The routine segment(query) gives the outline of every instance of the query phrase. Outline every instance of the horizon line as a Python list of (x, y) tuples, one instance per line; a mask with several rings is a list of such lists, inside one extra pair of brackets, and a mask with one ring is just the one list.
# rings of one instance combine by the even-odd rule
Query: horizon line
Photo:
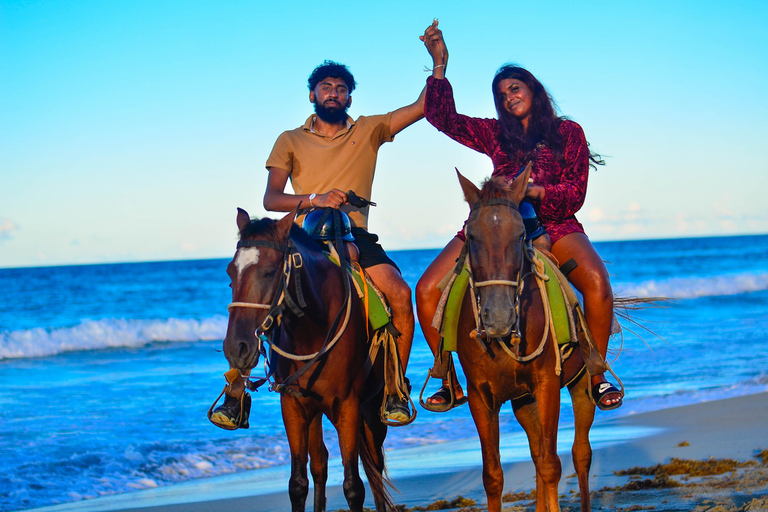
[[(230, 256), (215, 256), (213, 257), (201, 257), (166, 259), (148, 259), (144, 260), (140, 259), (123, 261), (96, 261), (75, 263), (39, 264), (8, 266), (0, 266), (0, 271), (5, 270), (42, 268), (71, 267), (105, 265), (119, 265), (164, 263), (206, 261), (222, 259), (228, 259)], [(658, 242), (674, 240), (689, 240), (723, 238), (753, 237), (768, 236), (768, 233), (741, 233), (739, 234), (730, 234), (677, 237), (639, 238), (630, 238), (622, 240), (591, 240), (596, 244), (606, 244), (636, 242)], [(444, 247), (435, 247), (433, 248), (421, 248), (393, 249), (387, 250), (388, 253), (418, 251), (439, 251)]]

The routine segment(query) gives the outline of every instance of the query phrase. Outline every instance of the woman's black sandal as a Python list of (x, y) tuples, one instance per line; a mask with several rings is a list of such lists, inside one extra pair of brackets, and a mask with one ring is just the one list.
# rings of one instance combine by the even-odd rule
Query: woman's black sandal
[[(609, 382), (601, 382), (594, 385), (591, 390), (591, 397), (596, 405), (600, 410), (607, 411), (616, 409), (623, 404), (623, 394), (618, 388)], [(604, 404), (601, 400), (609, 394), (618, 394), (620, 397), (619, 401), (612, 404)]]

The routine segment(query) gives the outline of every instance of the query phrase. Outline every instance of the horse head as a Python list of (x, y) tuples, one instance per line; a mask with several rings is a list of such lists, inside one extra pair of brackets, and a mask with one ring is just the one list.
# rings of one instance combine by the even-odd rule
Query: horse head
[(239, 231), (239, 240), (235, 254), (226, 270), (231, 280), (232, 302), (229, 306), (229, 321), (223, 344), (224, 353), (232, 369), (249, 370), (257, 364), (262, 348), (258, 334), (269, 330), (276, 319), (274, 315), (281, 287), (285, 285), (286, 271), (290, 256), (290, 236), (295, 212), (290, 213), (278, 221), (267, 218), (252, 221), (245, 210), (238, 208), (237, 223)]
[(517, 333), (519, 322), (519, 295), (522, 290), (521, 280), (526, 248), (524, 222), (518, 210), (519, 202), (524, 198), (531, 169), (530, 163), (524, 171), (510, 183), (502, 177), (494, 177), (487, 180), (481, 190), (457, 171), (466, 200), (470, 206), (471, 212), (465, 231), (468, 247), (469, 266), (479, 299), (479, 317), (488, 336), (498, 338)]

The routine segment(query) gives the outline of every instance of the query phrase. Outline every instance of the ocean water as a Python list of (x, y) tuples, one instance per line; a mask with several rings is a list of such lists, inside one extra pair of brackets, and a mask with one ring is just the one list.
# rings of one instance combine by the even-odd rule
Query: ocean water
[[(200, 478), (251, 475), (272, 482), (264, 490), (287, 490), (287, 477), (275, 480), (272, 473), (290, 461), (276, 394), (263, 390), (255, 393), (250, 430), (222, 431), (207, 422), (206, 411), (224, 384), (222, 373), (228, 368), (221, 349), (230, 294), (225, 270), (228, 260), (211, 260), (13, 269), (0, 269), (0, 510), (20, 510), (195, 481)], [(642, 339), (625, 329), (623, 340), (616, 338), (611, 346), (622, 351), (612, 364), (628, 389), (624, 407), (614, 412), (598, 414), (595, 440), (609, 442), (643, 433), (599, 432), (600, 419), (768, 390), (768, 236), (731, 237), (596, 243), (599, 253), (609, 264), (614, 290), (624, 296), (664, 296), (674, 299), (663, 308), (644, 310), (634, 314), (658, 336), (627, 326), (642, 335)], [(414, 425), (390, 429), (386, 444), (391, 471), (440, 471), (459, 461), (466, 464), (464, 439), (477, 437), (467, 406), (443, 415), (421, 410)], [(527, 445), (509, 407), (504, 407), (501, 418), (503, 459), (527, 458)], [(391, 255), (412, 287), (438, 250), (392, 251)], [(433, 360), (418, 327), (408, 373), (415, 388), (419, 389)], [(565, 438), (573, 420), (565, 392), (560, 429)], [(326, 441), (333, 458), (338, 456), (334, 429), (326, 427)], [(439, 457), (425, 461), (436, 443), (440, 443)]]

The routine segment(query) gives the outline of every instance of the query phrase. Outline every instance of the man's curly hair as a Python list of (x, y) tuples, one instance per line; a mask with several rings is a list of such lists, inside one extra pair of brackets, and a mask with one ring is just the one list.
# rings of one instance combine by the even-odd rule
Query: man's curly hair
[(313, 91), (318, 84), (324, 79), (329, 78), (333, 78), (340, 79), (344, 81), (350, 94), (354, 91), (356, 84), (354, 77), (347, 67), (348, 66), (326, 59), (323, 63), (315, 68), (309, 77), (308, 84), (310, 91)]

